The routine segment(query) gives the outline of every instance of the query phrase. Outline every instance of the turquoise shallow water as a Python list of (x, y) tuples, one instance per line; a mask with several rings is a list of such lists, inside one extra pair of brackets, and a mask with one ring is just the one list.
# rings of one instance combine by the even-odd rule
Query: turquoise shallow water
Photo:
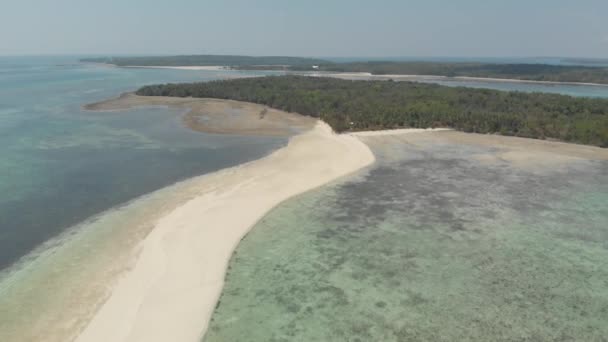
[[(131, 110), (127, 113), (104, 113), (82, 112), (81, 105), (133, 90), (145, 84), (169, 82), (200, 81), (229, 77), (270, 74), (266, 72), (187, 71), (159, 69), (116, 68), (107, 66), (80, 64), (77, 57), (1, 57), (0, 62), (0, 143), (2, 147), (0, 153), (0, 269), (6, 268), (37, 246), (68, 228), (100, 212), (144, 194), (183, 179), (255, 159), (284, 144), (284, 139), (208, 135), (191, 132), (180, 125), (178, 112), (160, 108)], [(608, 87), (555, 86), (485, 82), (466, 82), (446, 81), (448, 85), (464, 85), (509, 90), (557, 92), (570, 95), (608, 97)]]
[[(211, 135), (192, 132), (181, 125), (179, 112), (160, 108), (144, 108), (123, 112), (84, 112), (81, 106), (153, 83), (207, 80), (245, 75), (263, 75), (268, 73), (129, 69), (79, 64), (76, 57), (0, 57), (0, 250), (0, 315), (0, 341), (39, 341), (41, 332), (61, 337), (63, 332), (77, 330), (107, 290), (105, 281), (123, 272), (133, 246), (148, 232), (155, 217), (172, 205), (192, 196), (187, 186), (169, 188), (145, 197), (141, 196), (185, 179), (258, 158), (283, 145), (287, 139)], [(391, 259), (391, 245), (411, 238), (391, 239), (366, 227), (379, 227), (394, 233), (401, 226), (420, 225), (424, 217), (406, 219), (398, 215), (400, 199), (395, 193), (400, 187), (387, 189), (389, 204), (381, 197), (362, 202), (369, 191), (364, 184), (398, 167), (383, 167), (364, 181), (339, 184), (307, 195), (278, 209), (267, 219), (278, 220), (280, 226), (304, 229), (299, 235), (286, 228), (284, 237), (269, 229), (247, 253), (259, 253), (259, 247), (274, 253), (266, 258), (282, 262), (275, 268), (281, 277), (263, 272), (266, 265), (258, 265), (260, 275), (250, 284), (259, 286), (247, 307), (258, 307), (261, 301), (272, 306), (260, 307), (263, 313), (239, 310), (256, 316), (244, 323), (258, 340), (296, 336), (303, 338), (378, 336), (378, 331), (394, 331), (392, 320), (403, 315), (403, 310), (393, 306), (398, 291), (389, 287), (370, 290), (373, 284), (387, 280), (364, 274), (369, 267), (378, 268)], [(585, 215), (597, 228), (603, 224), (605, 212), (596, 204), (605, 200), (602, 182), (604, 174), (587, 173), (593, 180), (588, 184), (600, 184), (591, 197), (585, 197), (579, 186), (559, 188), (577, 194), (576, 203), (587, 203), (572, 215)], [(559, 226), (555, 233), (567, 240), (592, 242), (604, 237), (603, 229), (595, 228), (582, 232)], [(419, 251), (421, 260), (434, 266), (436, 231), (430, 230), (412, 242), (411, 250), (428, 244), (431, 256)], [(349, 272), (363, 279), (356, 293), (362, 299), (358, 311), (347, 305), (348, 312), (333, 311), (334, 303), (352, 302), (352, 277)], [(372, 325), (354, 334), (349, 331), (355, 312), (369, 314), (370, 307), (374, 318)], [(346, 253), (336, 248), (338, 234), (330, 229), (334, 223), (342, 231), (361, 232), (359, 242), (345, 240)], [(248, 332), (223, 325), (208, 338), (243, 337), (236, 340), (249, 340)], [(608, 96), (608, 87), (572, 91), (569, 86), (553, 88), (558, 92), (582, 96)], [(424, 299), (424, 290), (443, 291), (442, 287), (427, 280), (412, 288), (412, 300)], [(400, 252), (394, 264), (387, 268), (388, 275), (400, 272), (403, 260), (410, 252)], [(513, 232), (524, 231), (528, 226), (520, 220), (503, 219)], [(345, 315), (335, 330), (328, 329), (326, 322), (336, 314)], [(548, 210), (545, 214), (557, 223), (573, 218)], [(471, 280), (461, 258), (449, 266), (464, 271), (462, 279)], [(529, 237), (527, 232), (519, 235), (495, 235), (506, 242)], [(260, 321), (273, 324), (272, 330), (255, 329), (248, 325)], [(227, 290), (221, 309), (230, 309), (230, 296), (240, 292)], [(352, 216), (350, 205), (357, 210), (366, 210), (366, 217)], [(350, 266), (348, 273), (331, 273), (342, 264)], [(555, 208), (571, 208), (571, 203), (555, 200)], [(304, 281), (315, 280), (323, 288), (309, 287)], [(237, 315), (221, 321), (225, 324), (235, 318), (242, 323), (244, 318)], [(288, 274), (306, 276), (296, 279), (290, 286)], [(375, 291), (387, 294), (385, 300), (376, 300)], [(327, 302), (325, 309), (315, 307), (315, 301)], [(313, 326), (318, 328), (315, 336), (304, 330)], [(592, 266), (597, 256), (584, 254)], [(504, 87), (501, 83), (483, 83), (488, 87)], [(467, 226), (467, 220), (456, 222), (455, 227)], [(286, 324), (282, 319), (284, 312), (292, 320)], [(595, 332), (595, 323), (591, 322), (587, 330)], [(579, 297), (588, 300), (584, 287)], [(386, 253), (381, 261), (371, 258)], [(311, 317), (308, 321), (302, 318), (307, 311)], [(393, 279), (390, 286), (404, 281)], [(344, 217), (331, 215), (344, 211)], [(513, 253), (507, 250), (501, 260)], [(464, 306), (465, 313), (475, 310)], [(319, 249), (311, 255), (311, 246)], [(379, 329), (379, 323), (391, 329)], [(280, 288), (267, 287), (271, 285), (281, 284)], [(588, 311), (594, 315), (602, 309)], [(587, 225), (586, 219), (576, 224)], [(262, 235), (265, 228), (256, 228)], [(320, 273), (320, 264), (327, 269)], [(265, 241), (277, 242), (269, 246)]]
[(144, 238), (160, 215), (197, 194), (186, 182), (171, 186), (180, 181), (259, 158), (284, 145), (288, 138), (215, 135), (193, 132), (181, 125), (181, 112), (162, 108), (143, 108), (120, 112), (90, 112), (81, 110), (82, 105), (112, 97), (150, 83), (197, 81), (264, 73), (189, 71), (158, 69), (128, 69), (77, 63), (76, 57), (1, 57), (0, 62), (0, 217), (0, 341), (67, 341), (82, 328), (94, 310), (103, 300), (115, 278), (129, 267), (139, 241)]
[(287, 139), (209, 135), (192, 132), (181, 125), (179, 112), (158, 108), (132, 110), (128, 112), (98, 113), (81, 111), (83, 104), (105, 99), (150, 83), (207, 80), (227, 77), (226, 73), (217, 72), (141, 69), (125, 69), (103, 66), (79, 64), (76, 57), (1, 57), (0, 63), (0, 186), (0, 269), (8, 266), (48, 239), (91, 216), (136, 197), (187, 178), (256, 159), (283, 145)]
[(224, 290), (206, 336), (205, 341), (603, 341), (608, 334), (608, 209), (608, 162), (580, 161), (565, 165), (549, 165), (534, 169), (523, 168), (505, 161), (490, 164), (480, 161), (477, 156), (494, 154), (496, 148), (450, 144), (408, 144), (397, 141), (377, 141), (369, 143), (379, 159), (376, 166), (358, 176), (300, 196), (281, 205), (264, 218), (241, 243), (232, 259)]

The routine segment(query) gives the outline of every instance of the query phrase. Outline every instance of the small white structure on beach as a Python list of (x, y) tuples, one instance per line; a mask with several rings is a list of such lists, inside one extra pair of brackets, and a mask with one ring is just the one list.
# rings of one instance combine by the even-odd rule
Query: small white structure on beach
[(313, 64), (312, 69), (318, 70), (319, 68), (319, 66), (318, 65), (314, 65)]

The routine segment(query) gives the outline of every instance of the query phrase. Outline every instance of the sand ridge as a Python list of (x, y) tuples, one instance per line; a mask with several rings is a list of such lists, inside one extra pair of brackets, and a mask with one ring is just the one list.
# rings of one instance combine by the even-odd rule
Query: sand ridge
[(210, 189), (164, 216), (141, 244), (141, 252), (135, 265), (115, 286), (110, 297), (77, 339), (78, 342), (101, 341), (197, 341), (202, 337), (222, 289), (226, 269), (232, 253), (241, 239), (255, 223), (277, 204), (293, 196), (358, 170), (374, 162), (374, 156), (367, 146), (354, 136), (334, 134), (328, 125), (319, 121), (312, 130), (292, 138), (287, 146), (262, 159), (211, 175)]

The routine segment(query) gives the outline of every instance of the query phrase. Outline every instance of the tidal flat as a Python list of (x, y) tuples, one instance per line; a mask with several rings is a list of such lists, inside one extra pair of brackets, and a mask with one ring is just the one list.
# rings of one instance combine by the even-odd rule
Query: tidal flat
[(605, 341), (608, 328), (608, 151), (597, 148), (523, 139), (440, 131), (387, 136), (362, 137), (376, 155), (377, 163), (362, 172), (288, 201), (274, 209), (244, 238), (232, 257), (224, 288), (204, 341)]

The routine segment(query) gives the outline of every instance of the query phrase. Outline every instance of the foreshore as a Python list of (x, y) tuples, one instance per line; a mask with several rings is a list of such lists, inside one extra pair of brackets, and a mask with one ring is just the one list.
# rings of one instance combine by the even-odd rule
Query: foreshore
[(84, 342), (97, 341), (198, 341), (203, 335), (222, 289), (227, 266), (233, 251), (249, 229), (269, 211), (284, 200), (356, 171), (373, 163), (375, 159), (369, 148), (355, 136), (334, 134), (328, 124), (318, 121), (312, 129), (292, 138), (287, 146), (262, 159), (206, 176), (194, 184), (200, 190), (199, 194), (162, 217), (138, 248), (140, 252), (134, 265), (112, 288), (110, 296), (76, 340)]
[(375, 79), (382, 80), (391, 79), (395, 80), (414, 81), (422, 80), (433, 81), (447, 81), (454, 80), (458, 81), (485, 82), (495, 82), (508, 83), (529, 84), (554, 85), (592, 86), (608, 87), (608, 84), (580, 82), (566, 82), (544, 81), (504, 78), (478, 77), (460, 76), (448, 77), (450, 76), (428, 75), (415, 75), (393, 74), (386, 74), (382, 75), (365, 72), (340, 73), (328, 72), (320, 72), (316, 73), (308, 73), (313, 76), (333, 77), (347, 79), (362, 79), (371, 80)]

